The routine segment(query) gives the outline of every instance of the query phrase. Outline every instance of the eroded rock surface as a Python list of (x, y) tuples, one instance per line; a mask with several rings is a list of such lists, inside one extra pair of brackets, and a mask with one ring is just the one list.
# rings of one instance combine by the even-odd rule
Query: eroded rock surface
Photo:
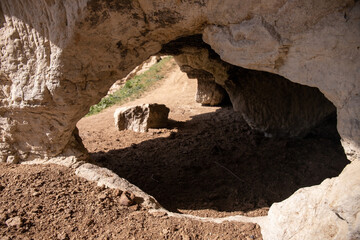
[[(358, 158), (360, 137), (359, 113), (359, 57), (358, 40), (360, 36), (359, 20), (359, 4), (349, 0), (315, 1), (272, 1), (268, 3), (236, 1), (229, 0), (221, 3), (214, 1), (127, 1), (123, 2), (94, 0), (62, 1), (7, 0), (1, 2), (1, 35), (0, 44), (3, 50), (1, 54), (1, 123), (2, 138), (1, 143), (2, 161), (16, 159), (20, 161), (41, 157), (59, 156), (65, 151), (77, 122), (87, 111), (90, 106), (101, 99), (115, 80), (121, 78), (150, 56), (159, 52), (165, 44), (184, 36), (202, 34), (205, 41), (220, 55), (221, 59), (233, 65), (272, 72), (283, 76), (292, 81), (318, 88), (337, 108), (339, 130), (345, 150), (352, 161)], [(227, 80), (214, 74), (217, 70), (209, 71), (218, 83)], [(208, 57), (205, 61), (213, 61)]]
[(162, 46), (161, 53), (172, 55), (183, 72), (187, 73), (189, 78), (196, 78), (198, 81), (198, 89), (195, 100), (204, 105), (219, 105), (228, 98), (226, 91), (222, 88), (223, 82), (228, 78), (227, 69), (228, 67), (226, 63), (222, 64), (222, 61), (218, 60), (218, 55), (211, 50), (210, 46), (203, 42), (201, 35), (191, 35), (193, 36), (183, 37), (170, 42)]
[(143, 73), (148, 70), (152, 66), (156, 63), (161, 60), (161, 57), (159, 56), (151, 56), (150, 58), (146, 60), (130, 72), (126, 77), (116, 81), (111, 87), (108, 92), (108, 94), (111, 94), (115, 92), (121, 88), (126, 82), (134, 77)]
[[(209, 45), (205, 44), (198, 35), (178, 39), (163, 46), (162, 52), (174, 55), (175, 59), (180, 66), (182, 71), (187, 73), (189, 77), (198, 79), (198, 89), (197, 96), (198, 102), (208, 104), (215, 103), (219, 103), (229, 94), (234, 110), (241, 112), (243, 117), (251, 127), (265, 133), (267, 136), (284, 137), (297, 137), (306, 135), (312, 128), (319, 124), (330, 115), (336, 111), (335, 107), (330, 103), (318, 89), (294, 83), (286, 79), (275, 74), (259, 71), (250, 70), (235, 66), (225, 62), (220, 59), (219, 55), (212, 50)], [(227, 94), (223, 92), (223, 88), (226, 90)]]
[(146, 132), (150, 128), (162, 128), (167, 126), (168, 116), (170, 109), (163, 104), (142, 104), (144, 105), (137, 106), (123, 107), (116, 109), (115, 114), (114, 112), (115, 125), (118, 130), (131, 130), (137, 132)]
[[(358, 173), (360, 169), (360, 161), (355, 161), (349, 164), (337, 178), (327, 179), (318, 186), (303, 188), (294, 193), (291, 197), (280, 203), (273, 204), (269, 212), (269, 224), (262, 228), (263, 235), (270, 239), (328, 239), (351, 240), (360, 238), (360, 217), (358, 213), (360, 212), (360, 178)], [(303, 227), (299, 232), (299, 226)]]
[(360, 36), (360, 4), (356, 1), (314, 1), (309, 0), (305, 1), (285, 1), (277, 13), (259, 17), (250, 17), (241, 22), (218, 26), (212, 25), (205, 28), (203, 38), (220, 56), (226, 62), (247, 68), (272, 72), (283, 76), (292, 81), (305, 85), (317, 87), (337, 108), (338, 124), (338, 130), (342, 138), (342, 145), (350, 160), (359, 159), (360, 139), (360, 107), (355, 107), (355, 103), (359, 105), (360, 82), (358, 81), (360, 73), (359, 66), (360, 50), (358, 40)]
[(225, 87), (233, 104), (234, 109), (241, 112), (243, 117), (251, 127), (265, 133), (265, 135), (272, 137), (293, 137), (304, 136), (313, 128), (322, 122), (333, 113), (335, 113), (336, 110), (332, 103), (328, 101), (318, 89), (305, 86), (291, 82), (284, 78), (274, 74), (237, 68), (235, 68), (230, 75), (229, 80), (225, 83)]
[(203, 105), (207, 105), (214, 106), (219, 105), (226, 99), (227, 95), (226, 91), (219, 85), (215, 81), (214, 76), (210, 73), (204, 70), (198, 69), (194, 69), (187, 65), (182, 65), (181, 68), (182, 71), (187, 73), (188, 78), (197, 78), (197, 91), (196, 95), (195, 100)]
[[(66, 157), (81, 158), (87, 155), (74, 131), (76, 122), (87, 113), (89, 107), (101, 99), (116, 80), (124, 77), (133, 69), (150, 56), (158, 53), (164, 45), (181, 37), (200, 34), (222, 60), (236, 66), (275, 73), (293, 82), (318, 88), (337, 108), (338, 128), (344, 149), (349, 159), (353, 161), (360, 161), (360, 45), (360, 2), (352, 0), (299, 0), (241, 1), (227, 0), (223, 1), (203, 0), (198, 1), (156, 0), (152, 1), (78, 0), (1, 0), (0, 5), (0, 121), (0, 161), (17, 162), (39, 158)], [(304, 221), (294, 221), (292, 227), (299, 232), (292, 239), (301, 239), (308, 230)], [(356, 236), (358, 219), (346, 217), (347, 236)], [(344, 210), (346, 215), (358, 216), (358, 208), (348, 209), (346, 200), (337, 202), (337, 207)], [(301, 212), (310, 211), (315, 199), (305, 198)], [(276, 236), (285, 236), (287, 226), (279, 225)], [(211, 71), (206, 71), (213, 75), (217, 84), (222, 81)], [(342, 192), (339, 188), (331, 187), (336, 194)], [(345, 199), (351, 199), (357, 203), (358, 199), (345, 195)], [(315, 227), (321, 229), (329, 225), (325, 224)], [(268, 234), (264, 239), (273, 239)], [(307, 215), (301, 215), (301, 220), (305, 219)], [(336, 235), (327, 235), (331, 239)], [(296, 217), (290, 213), (289, 218)]]

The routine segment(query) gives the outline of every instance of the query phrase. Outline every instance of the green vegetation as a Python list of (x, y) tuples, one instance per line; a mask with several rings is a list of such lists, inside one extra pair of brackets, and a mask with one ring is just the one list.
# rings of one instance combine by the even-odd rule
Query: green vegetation
[(100, 112), (106, 108), (112, 106), (116, 104), (123, 104), (127, 102), (140, 97), (142, 93), (149, 89), (154, 83), (161, 79), (165, 77), (166, 70), (165, 66), (173, 57), (165, 57), (160, 61), (152, 66), (149, 70), (127, 81), (123, 87), (112, 94), (110, 94), (101, 99), (99, 103), (90, 107), (90, 112), (86, 115), (89, 116)]

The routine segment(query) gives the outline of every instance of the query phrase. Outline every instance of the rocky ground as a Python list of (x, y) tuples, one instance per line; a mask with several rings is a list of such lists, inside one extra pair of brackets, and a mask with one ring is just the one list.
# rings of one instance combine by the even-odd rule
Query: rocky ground
[(254, 224), (228, 223), (218, 224), (200, 222), (186, 219), (170, 218), (165, 215), (150, 215), (147, 210), (135, 205), (129, 207), (121, 206), (120, 201), (121, 194), (117, 191), (98, 187), (94, 184), (75, 176), (72, 170), (54, 165), (37, 165), (33, 166), (21, 165), (10, 165), (0, 164), (1, 173), (0, 178), (1, 182), (0, 207), (0, 239), (64, 239), (164, 239), (260, 239), (259, 227)]
[[(326, 178), (337, 176), (347, 163), (335, 129), (336, 121), (331, 119), (303, 139), (269, 139), (250, 129), (238, 113), (234, 113), (230, 107), (203, 107), (195, 102), (196, 80), (189, 79), (174, 65), (169, 65), (169, 74), (159, 85), (145, 96), (126, 105), (157, 102), (165, 104), (171, 109), (169, 125), (165, 129), (152, 129), (146, 133), (136, 133), (129, 131), (116, 131), (113, 120), (114, 107), (96, 115), (82, 119), (78, 124), (81, 135), (94, 163), (107, 167), (153, 196), (168, 210), (202, 216), (217, 217), (240, 214), (250, 216), (265, 216), (270, 205), (286, 198), (299, 188), (318, 184)], [(121, 206), (121, 192), (99, 187), (74, 175), (73, 170), (54, 165), (12, 165), (0, 164), (0, 239), (261, 239), (260, 228), (257, 224), (226, 222), (219, 224), (169, 217), (165, 214), (151, 214), (139, 205)]]

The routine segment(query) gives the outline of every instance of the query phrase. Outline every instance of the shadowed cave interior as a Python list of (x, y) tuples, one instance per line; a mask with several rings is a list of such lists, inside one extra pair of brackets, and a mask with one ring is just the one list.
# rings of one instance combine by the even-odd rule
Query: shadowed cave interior
[[(252, 128), (248, 125), (239, 111), (234, 111), (232, 106), (225, 105), (214, 112), (193, 116), (191, 120), (183, 122), (170, 119), (168, 128), (151, 132), (152, 135), (159, 135), (140, 143), (127, 143), (127, 146), (108, 151), (106, 149), (90, 152), (91, 159), (98, 165), (110, 169), (157, 199), (162, 206), (171, 211), (204, 216), (223, 216), (239, 214), (250, 216), (261, 216), (266, 215), (271, 205), (287, 198), (300, 188), (320, 184), (324, 179), (338, 176), (348, 162), (340, 142), (340, 137), (336, 129), (336, 115), (335, 111), (309, 131), (300, 130), (296, 134), (301, 137), (284, 137), (284, 135), (292, 135), (291, 131), (278, 134), (271, 134), (272, 138), (265, 137), (263, 133)], [(255, 99), (250, 93), (259, 94), (258, 89), (277, 89), (280, 85), (285, 88), (289, 86), (297, 91), (312, 91), (325, 99), (317, 89), (299, 85), (282, 78), (279, 85), (274, 85), (270, 82), (260, 80), (253, 84), (252, 80), (255, 75), (260, 77), (270, 75), (275, 79), (279, 77), (274, 74), (259, 72), (229, 65), (229, 77), (248, 76), (238, 80), (238, 84), (245, 90), (248, 86), (255, 88), (241, 96)], [(162, 54), (178, 55), (184, 53), (180, 50), (185, 46), (210, 49), (203, 42), (199, 44), (199, 35), (174, 41), (163, 47)], [(132, 132), (125, 131), (119, 134), (125, 138), (118, 138), (119, 146), (124, 146), (120, 143)], [(280, 89), (278, 93), (270, 94), (287, 98), (289, 93)], [(220, 59), (217, 54), (209, 50), (211, 58)], [(301, 103), (301, 98), (297, 97), (297, 104)], [(277, 131), (269, 127), (268, 131)], [(294, 99), (290, 96), (290, 102)], [(243, 80), (249, 84), (244, 84)]]
[(110, 169), (156, 198), (162, 206), (171, 211), (187, 213), (197, 212), (202, 215), (200, 210), (236, 213), (252, 216), (265, 215), (272, 203), (282, 201), (300, 188), (319, 184), (326, 178), (338, 176), (348, 162), (341, 146), (339, 137), (336, 131), (336, 119), (334, 115), (302, 139), (284, 139), (266, 138), (260, 133), (251, 129), (244, 121), (239, 113), (233, 111), (229, 106), (215, 112), (196, 116), (192, 120), (174, 125), (179, 129), (177, 133), (170, 133), (169, 137), (146, 141), (139, 144), (134, 144), (129, 147), (106, 152), (102, 151), (91, 153), (91, 158), (99, 165)]

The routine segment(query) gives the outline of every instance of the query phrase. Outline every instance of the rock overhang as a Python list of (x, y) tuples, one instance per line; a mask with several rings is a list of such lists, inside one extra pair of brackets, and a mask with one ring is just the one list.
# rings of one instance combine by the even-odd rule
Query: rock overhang
[[(338, 128), (346, 154), (351, 161), (359, 161), (360, 152), (360, 97), (359, 47), (360, 31), (360, 5), (358, 1), (311, 1), (271, 1), (266, 3), (246, 1), (143, 1), (78, 0), (74, 1), (21, 1), (5, 0), (0, 3), (1, 60), (0, 83), (1, 150), (2, 160), (15, 162), (39, 158), (61, 156), (83, 156), (84, 152), (74, 131), (76, 122), (85, 115), (89, 107), (101, 99), (115, 80), (126, 75), (132, 69), (150, 56), (159, 52), (165, 44), (185, 36), (202, 34), (202, 38), (224, 61), (233, 65), (278, 74), (293, 82), (318, 88), (337, 108)], [(355, 225), (348, 231), (358, 231)]]

